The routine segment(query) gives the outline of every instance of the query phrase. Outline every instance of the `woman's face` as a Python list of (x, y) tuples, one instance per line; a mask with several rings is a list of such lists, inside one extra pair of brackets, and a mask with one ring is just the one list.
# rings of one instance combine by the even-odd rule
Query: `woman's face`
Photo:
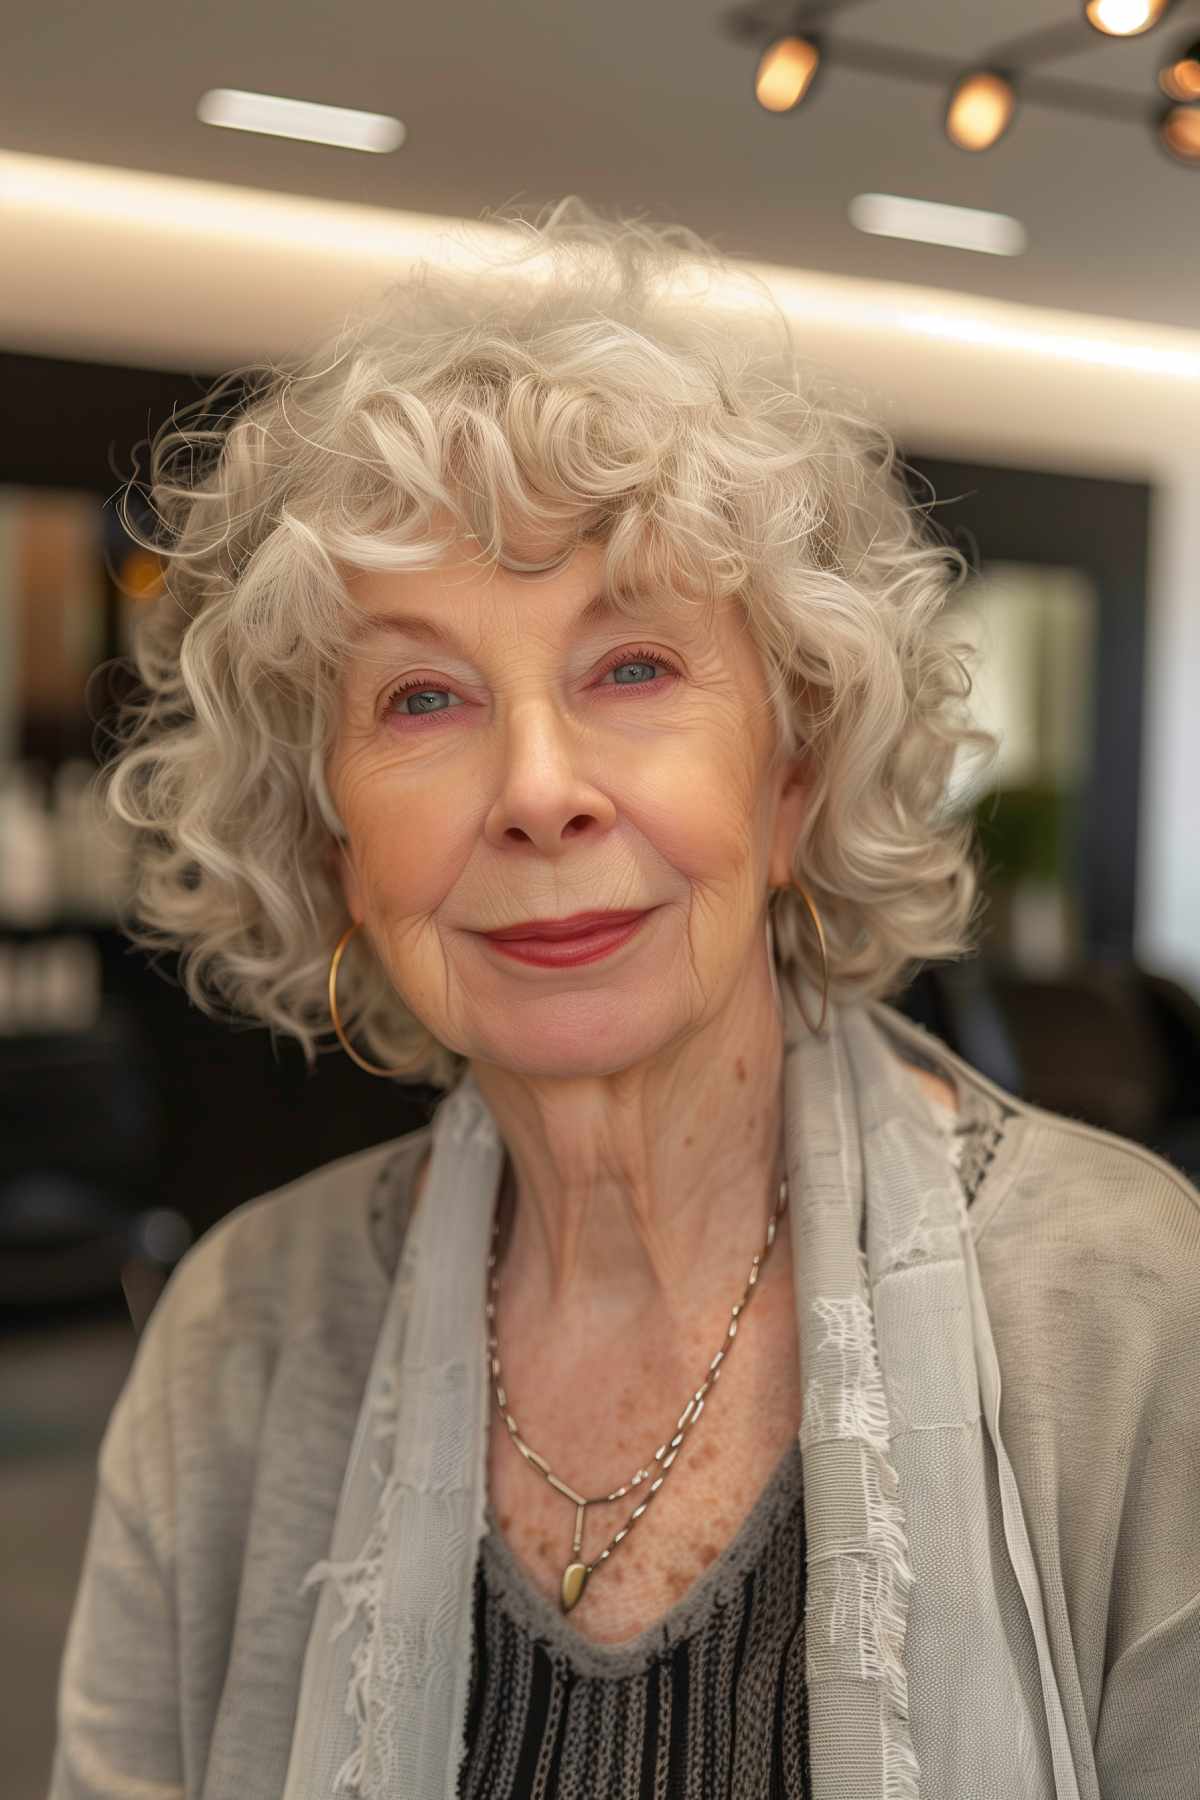
[[(755, 957), (766, 981), (761, 920), (766, 888), (787, 884), (804, 802), (798, 765), (767, 772), (773, 737), (762, 664), (732, 601), (709, 624), (698, 608), (648, 606), (644, 620), (584, 610), (601, 589), (602, 550), (587, 545), (558, 574), (536, 580), (480, 570), (457, 557), (434, 572), (357, 574), (350, 592), (363, 613), (385, 618), (343, 677), (338, 739), (328, 769), (329, 786), (350, 838), (337, 860), (350, 916), (363, 924), (399, 996), (441, 1042), (469, 1058), (533, 1073), (599, 1073), (631, 1066), (715, 1016)], [(532, 919), (559, 918), (589, 909), (654, 909), (620, 951), (592, 963), (551, 970), (501, 955), (480, 933)], [(397, 629), (416, 614), (441, 624), (445, 645)]]

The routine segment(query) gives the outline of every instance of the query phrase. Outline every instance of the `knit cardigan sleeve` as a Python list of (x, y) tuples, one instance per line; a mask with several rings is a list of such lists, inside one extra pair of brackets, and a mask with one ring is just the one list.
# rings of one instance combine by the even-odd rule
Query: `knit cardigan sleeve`
[(64, 1650), (58, 1700), (57, 1735), (47, 1800), (182, 1800), (186, 1790), (180, 1729), (179, 1650), (171, 1560), (173, 1505), (170, 1477), (172, 1459), (163, 1436), (169, 1431), (170, 1311), (161, 1300), (144, 1329), (132, 1371), (110, 1415), (98, 1459), (96, 1488), (80, 1586)]
[[(180, 1260), (148, 1318), (101, 1442), (91, 1522), (59, 1677), (56, 1738), (47, 1800), (183, 1800), (210, 1791), (250, 1800), (277, 1800), (292, 1730), (290, 1713), (316, 1595), (299, 1593), (300, 1574), (326, 1549), (349, 1443), (390, 1281), (379, 1257), (398, 1212), (387, 1204), (394, 1173), (403, 1192), (424, 1132), (340, 1159), (225, 1214)], [(239, 1769), (235, 1785), (212, 1767), (214, 1726), (228, 1692), (234, 1725), (222, 1753)]]
[(1103, 1800), (1123, 1800), (1124, 1796), (1137, 1795), (1139, 1800), (1194, 1800), (1200, 1764), (1200, 1592), (1132, 1644), (1112, 1667), (1105, 1682), (1095, 1747), (1097, 1771)]
[(1142, 1341), (1128, 1342), (1131, 1363), (1140, 1357), (1140, 1404), (1128, 1432), (1131, 1448), (1120, 1516), (1109, 1618), (1109, 1654), (1094, 1740), (1098, 1781), (1103, 1800), (1195, 1800), (1200, 1780), (1200, 1192), (1164, 1162), (1149, 1170), (1139, 1149), (1132, 1152), (1145, 1178), (1160, 1177), (1146, 1192), (1141, 1215), (1142, 1237), (1134, 1257), (1142, 1282), (1150, 1269), (1156, 1301)]
[(1093, 1748), (1099, 1800), (1197, 1800), (1200, 1746), (1200, 1194), (1180, 1171), (1142, 1146), (1064, 1117), (1038, 1112), (1033, 1150), (997, 1209), (980, 1223), (978, 1249), (1004, 1383), (1000, 1423), (1029, 1517), (1065, 1707)]

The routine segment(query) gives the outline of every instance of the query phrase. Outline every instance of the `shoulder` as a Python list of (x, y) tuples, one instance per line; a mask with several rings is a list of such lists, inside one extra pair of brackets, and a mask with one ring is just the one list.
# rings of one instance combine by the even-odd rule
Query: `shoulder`
[(1200, 1467), (1200, 1331), (1200, 1192), (1178, 1168), (1136, 1143), (1072, 1119), (1028, 1107), (1014, 1127), (1027, 1138), (1025, 1151), (975, 1245), (1003, 1382), (1005, 1436), (1027, 1492), (1053, 1492), (1065, 1539), (1061, 1549), (1068, 1593), (1085, 1593), (1088, 1576), (1079, 1563), (1101, 1547), (1113, 1559), (1113, 1592), (1097, 1594), (1089, 1640), (1099, 1637), (1102, 1615), (1111, 1656), (1200, 1587), (1200, 1537), (1189, 1524)]
[[(1195, 1497), (1200, 1477), (1200, 1232), (1200, 1192), (1184, 1170), (1133, 1140), (1033, 1104), (1007, 1091), (948, 1050), (933, 1034), (904, 1021), (915, 1042), (956, 1077), (964, 1102), (995, 1126), (996, 1152), (968, 1215), (1001, 1378), (1001, 1433), (1016, 1476), (1047, 1597), (1050, 1630), (1062, 1664), (1072, 1661), (1093, 1724), (1107, 1676), (1119, 1666), (1133, 1712), (1116, 1700), (1109, 1713), (1131, 1718), (1177, 1669), (1195, 1670), (1200, 1595), (1200, 1534), (1195, 1531)], [(1105, 1768), (1122, 1771), (1112, 1791), (1133, 1792), (1119, 1751), (1109, 1746)], [(1159, 1753), (1157, 1725), (1141, 1746), (1150, 1759)]]
[(285, 1331), (290, 1321), (312, 1320), (331, 1306), (346, 1308), (371, 1297), (382, 1301), (392, 1281), (414, 1173), (430, 1136), (431, 1126), (427, 1126), (331, 1161), (235, 1207), (197, 1239), (172, 1272), (147, 1326), (177, 1334), (197, 1324), (210, 1329), (227, 1321), (243, 1332), (258, 1326)]
[(955, 1080), (966, 1116), (983, 1128), (971, 1134), (979, 1181), (967, 1213), (981, 1281), (1006, 1385), (1008, 1418), (1027, 1407), (1062, 1414), (1065, 1430), (1087, 1421), (1098, 1430), (1104, 1413), (1135, 1437), (1148, 1407), (1171, 1406), (1183, 1383), (1200, 1374), (1200, 1191), (1184, 1171), (1136, 1141), (1038, 1106), (1009, 1091), (954, 1052), (933, 1032), (878, 1002), (872, 1009), (878, 1024), (909, 1053)]
[(1168, 1620), (1190, 1637), (1189, 1670), (1196, 1658), (1195, 1608), (1200, 1596), (1200, 1535), (1195, 1528), (1195, 1496), (1200, 1478), (1200, 1331), (1200, 1191), (1179, 1168), (1133, 1141), (1054, 1113), (1023, 1106), (1012, 1127), (1024, 1138), (1023, 1153), (975, 1244), (1002, 1381), (1001, 1425), (1039, 1556), (1051, 1586), (1060, 1581), (1080, 1681), (1094, 1719), (1107, 1673), (1139, 1645), (1153, 1645)]
[[(1012, 1137), (1009, 1170), (990, 1196), (985, 1182), (972, 1234), (998, 1353), (1009, 1374), (1008, 1416), (1025, 1409), (1059, 1414), (1083, 1465), (1090, 1435), (1108, 1430), (1128, 1455), (1155, 1415), (1173, 1413), (1183, 1392), (1200, 1384), (1200, 1192), (1180, 1169), (1134, 1141), (1021, 1102), (1005, 1129)], [(1193, 1455), (1200, 1455), (1200, 1417), (1190, 1428)]]
[[(202, 1235), (176, 1265), (137, 1342), (128, 1376), (106, 1425), (98, 1460), (99, 1505), (137, 1539), (182, 1614), (203, 1620), (206, 1649), (180, 1643), (181, 1680), (191, 1680), (233, 1620), (246, 1570), (260, 1586), (276, 1571), (266, 1604), (297, 1588), (301, 1573), (327, 1546), (344, 1465), (391, 1286), (380, 1230), (396, 1219), (426, 1133), (423, 1129), (337, 1159), (237, 1206)], [(118, 1588), (135, 1562), (124, 1534), (119, 1551), (98, 1550), (94, 1580)], [(132, 1617), (122, 1596), (114, 1626)]]
[(1073, 1235), (1080, 1244), (1093, 1240), (1165, 1263), (1191, 1260), (1190, 1274), (1195, 1275), (1200, 1244), (1200, 1192), (1186, 1173), (1160, 1155), (1133, 1140), (1038, 1106), (1011, 1092), (953, 1051), (933, 1032), (878, 1001), (870, 1008), (878, 1024), (936, 1072), (947, 1074), (956, 1082), (969, 1116), (992, 1126), (997, 1148), (993, 1166), (971, 1211), (972, 1234), (977, 1243), (1020, 1235), (1039, 1222), (1046, 1232), (1044, 1249), (1064, 1246)]
[(1131, 1359), (1136, 1348), (1169, 1360), (1183, 1334), (1192, 1335), (1200, 1303), (1200, 1192), (1184, 1172), (1145, 1146), (1103, 1129), (1011, 1097), (1005, 1134), (1010, 1140), (1006, 1174), (989, 1197), (985, 1186), (974, 1235), (982, 1272), (990, 1288), (1006, 1284), (1015, 1302), (1024, 1286), (1027, 1300), (1037, 1293), (1059, 1308), (1055, 1336), (1062, 1347), (1076, 1336), (1082, 1345), (1097, 1331), (1112, 1341), (1123, 1335)]
[(290, 1418), (298, 1394), (343, 1390), (353, 1411), (390, 1292), (402, 1213), (428, 1127), (330, 1162), (234, 1208), (201, 1236), (175, 1266), (138, 1339), (130, 1370), (107, 1425), (99, 1463), (101, 1479), (122, 1492), (132, 1485), (140, 1491), (139, 1505), (158, 1518), (173, 1519), (179, 1507), (204, 1504), (203, 1481), (178, 1492), (176, 1458), (196, 1456), (204, 1467), (229, 1471), (255, 1461), (273, 1394), (279, 1389), (284, 1418)]
[(990, 1260), (1007, 1245), (1027, 1268), (1034, 1256), (1050, 1271), (1059, 1266), (1087, 1277), (1092, 1296), (1110, 1298), (1118, 1314), (1172, 1300), (1174, 1310), (1200, 1303), (1200, 1192), (1184, 1171), (1145, 1146), (1089, 1124), (1014, 1099), (1014, 1113), (1006, 1127), (1015, 1140), (1010, 1176), (981, 1217), (976, 1243)]

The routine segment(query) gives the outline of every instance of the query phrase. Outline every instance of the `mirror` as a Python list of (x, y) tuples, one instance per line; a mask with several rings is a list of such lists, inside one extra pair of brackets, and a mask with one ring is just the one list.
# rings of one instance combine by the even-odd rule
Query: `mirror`
[(981, 776), (985, 786), (977, 792), (969, 766), (960, 763), (952, 776), (950, 802), (955, 811), (974, 810), (988, 869), (982, 948), (1032, 974), (1051, 973), (1073, 963), (1082, 951), (1082, 824), (1092, 785), (1099, 599), (1090, 580), (1077, 569), (995, 561), (963, 586), (948, 609), (960, 633), (978, 651), (970, 709), (977, 722), (1001, 738), (998, 760)]

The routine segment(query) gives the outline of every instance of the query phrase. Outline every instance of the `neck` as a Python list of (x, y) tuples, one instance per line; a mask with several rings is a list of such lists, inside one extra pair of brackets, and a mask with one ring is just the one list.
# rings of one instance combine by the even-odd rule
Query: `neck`
[[(782, 1094), (783, 1030), (764, 961), (760, 982), (740, 982), (726, 1010), (652, 1060), (611, 1075), (519, 1076), (490, 1064), (471, 1065), (508, 1151), (497, 1266), (510, 1305), (519, 1293), (521, 1315), (591, 1341), (653, 1315), (664, 1326), (687, 1320), (715, 1300), (727, 1306), (763, 1245), (784, 1170)], [(769, 1273), (783, 1263), (777, 1238)]]

